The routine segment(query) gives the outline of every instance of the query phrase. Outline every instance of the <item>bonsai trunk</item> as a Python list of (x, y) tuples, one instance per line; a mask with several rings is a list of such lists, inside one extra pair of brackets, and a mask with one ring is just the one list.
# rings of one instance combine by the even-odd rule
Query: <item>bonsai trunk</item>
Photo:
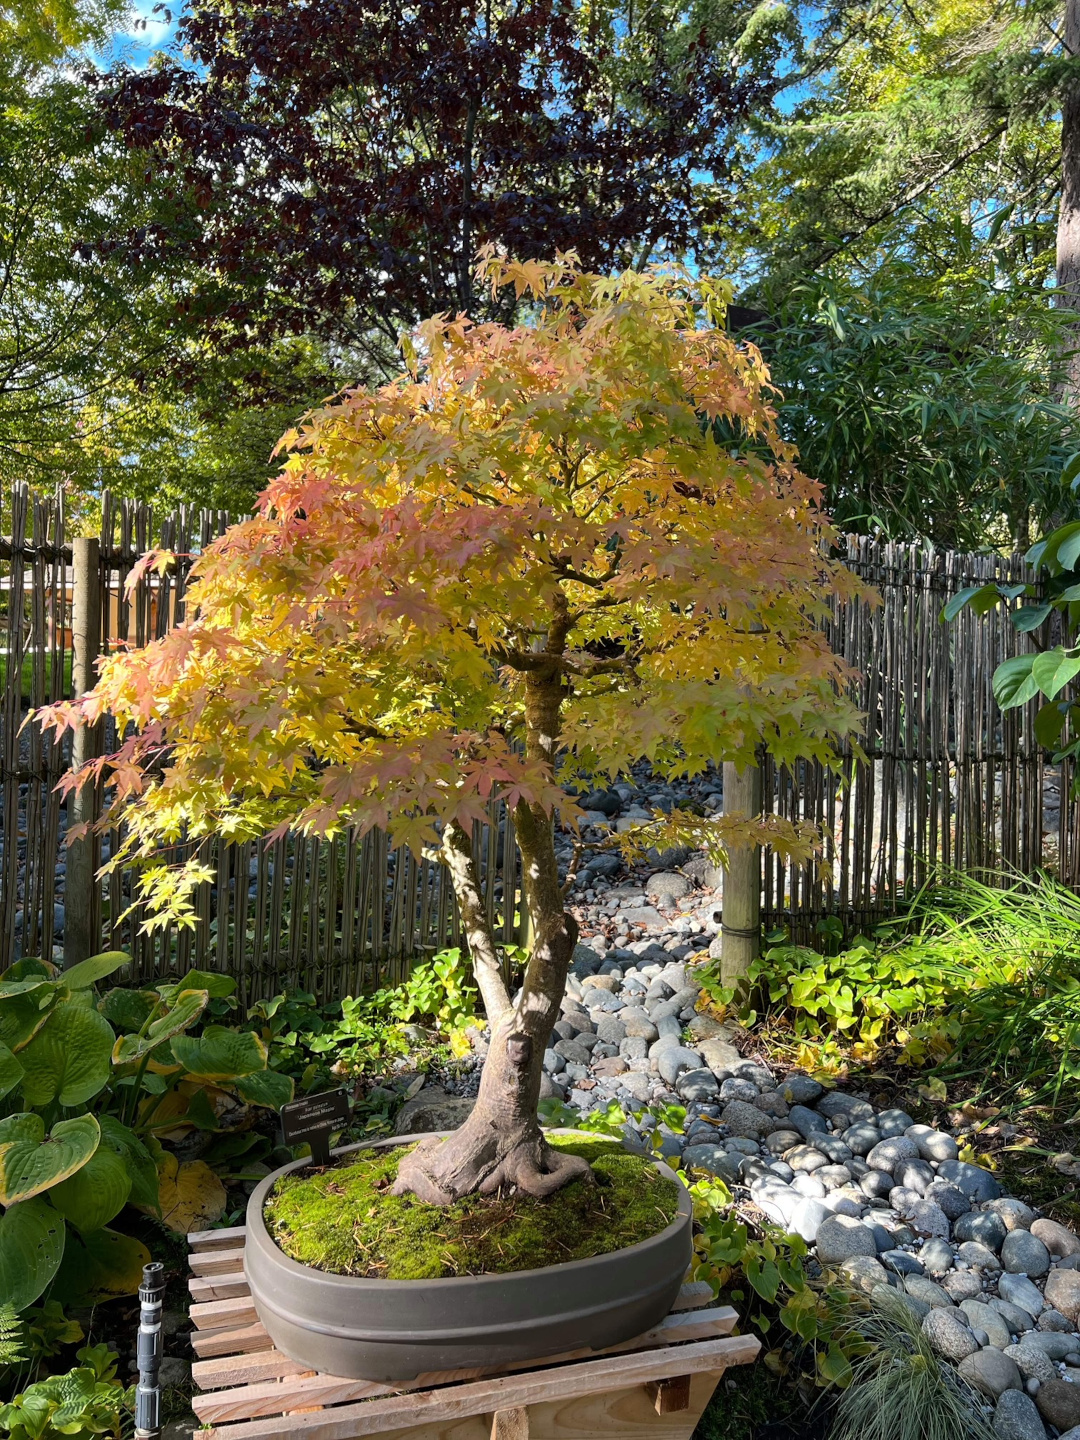
[[(401, 1163), (394, 1193), (412, 1192), (427, 1203), (446, 1204), (471, 1193), (489, 1194), (509, 1185), (532, 1197), (544, 1197), (574, 1178), (590, 1174), (586, 1160), (553, 1150), (546, 1142), (537, 1115), (544, 1052), (557, 1017), (578, 932), (576, 921), (564, 908), (554, 847), (553, 818), (539, 808), (519, 801), (515, 815), (526, 902), (532, 924), (533, 943), (518, 1002), (512, 1005), (497, 969), (493, 939), (487, 925), (471, 846), (460, 828), (448, 826), (444, 841), (474, 965), (488, 1013), (491, 1039), (475, 1108), (463, 1126), (446, 1139), (424, 1141)], [(556, 665), (548, 672), (529, 672), (526, 683), (527, 750), (553, 763), (563, 685)]]

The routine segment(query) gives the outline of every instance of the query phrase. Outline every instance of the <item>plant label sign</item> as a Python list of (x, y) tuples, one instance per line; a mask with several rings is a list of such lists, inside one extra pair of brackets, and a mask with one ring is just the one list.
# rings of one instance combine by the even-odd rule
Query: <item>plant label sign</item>
[(306, 1142), (310, 1145), (312, 1164), (321, 1166), (328, 1164), (330, 1159), (329, 1139), (332, 1132), (343, 1128), (350, 1116), (350, 1105), (346, 1090), (340, 1089), (293, 1101), (283, 1106), (280, 1113), (284, 1140), (288, 1146)]

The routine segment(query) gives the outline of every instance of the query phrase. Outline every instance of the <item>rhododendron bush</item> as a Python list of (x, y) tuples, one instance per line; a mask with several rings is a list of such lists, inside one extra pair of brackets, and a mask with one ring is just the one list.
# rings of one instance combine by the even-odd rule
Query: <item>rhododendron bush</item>
[[(547, 1147), (536, 1119), (542, 1060), (577, 937), (556, 865), (552, 828), (578, 813), (563, 787), (580, 776), (619, 775), (642, 756), (666, 776), (694, 774), (721, 757), (749, 763), (762, 744), (780, 761), (829, 756), (856, 718), (842, 693), (844, 672), (819, 629), (836, 593), (857, 583), (830, 558), (817, 484), (800, 473), (775, 427), (767, 373), (756, 350), (740, 346), (722, 329), (726, 286), (668, 270), (608, 278), (580, 272), (572, 257), (518, 264), (487, 254), (478, 271), (484, 284), (515, 286), (530, 318), (515, 329), (437, 316), (406, 341), (406, 372), (377, 391), (356, 389), (311, 415), (283, 440), (284, 465), (251, 520), (234, 526), (197, 561), (186, 622), (138, 652), (108, 657), (93, 695), (45, 715), (54, 728), (110, 712), (132, 733), (119, 752), (93, 763), (128, 831), (124, 854), (147, 864), (143, 883), (160, 917), (176, 919), (207, 871), (198, 854), (176, 871), (157, 858), (181, 837), (247, 839), (293, 828), (321, 835), (382, 825), (399, 845), (440, 848), (450, 870), (493, 1037), (474, 1113), (449, 1140), (422, 1144), (402, 1165), (398, 1185), (436, 1202), (506, 1184), (542, 1196), (578, 1173), (586, 1162)], [(471, 834), (494, 797), (514, 811), (532, 939), (521, 995), (512, 1005), (485, 916)], [(718, 854), (726, 844), (765, 840), (806, 855), (811, 841), (794, 827), (738, 815), (709, 821), (676, 811), (624, 843), (689, 841)]]

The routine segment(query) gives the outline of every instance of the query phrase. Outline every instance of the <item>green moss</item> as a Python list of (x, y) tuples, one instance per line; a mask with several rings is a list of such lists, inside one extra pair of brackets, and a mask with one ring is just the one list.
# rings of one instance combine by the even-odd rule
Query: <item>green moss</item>
[(371, 1150), (354, 1162), (315, 1173), (295, 1172), (278, 1182), (264, 1207), (268, 1230), (285, 1254), (310, 1267), (335, 1274), (403, 1280), (514, 1272), (587, 1258), (630, 1246), (662, 1230), (676, 1217), (678, 1186), (661, 1176), (649, 1160), (628, 1153), (610, 1140), (559, 1136), (550, 1143), (590, 1160), (596, 1183), (578, 1179), (542, 1201), (518, 1195), (469, 1196), (445, 1208), (424, 1204), (411, 1195), (394, 1196), (389, 1193), (402, 1158), (412, 1147)]

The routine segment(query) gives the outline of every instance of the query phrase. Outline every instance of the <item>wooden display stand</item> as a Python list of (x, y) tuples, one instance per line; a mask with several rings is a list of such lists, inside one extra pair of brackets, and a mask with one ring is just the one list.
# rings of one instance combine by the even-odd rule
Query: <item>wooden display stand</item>
[(198, 1357), (192, 1376), (199, 1391), (191, 1405), (205, 1429), (195, 1433), (206, 1440), (345, 1440), (377, 1435), (387, 1440), (593, 1440), (594, 1436), (625, 1440), (689, 1440), (725, 1368), (754, 1361), (761, 1345), (753, 1336), (731, 1336), (738, 1317), (733, 1309), (714, 1305), (708, 1284), (684, 1285), (670, 1314), (650, 1332), (606, 1351), (581, 1350), (538, 1360), (516, 1368), (431, 1373), (398, 1385), (347, 1379), (312, 1372), (275, 1349), (257, 1318), (243, 1272), (244, 1228), (190, 1234), (192, 1346)]

